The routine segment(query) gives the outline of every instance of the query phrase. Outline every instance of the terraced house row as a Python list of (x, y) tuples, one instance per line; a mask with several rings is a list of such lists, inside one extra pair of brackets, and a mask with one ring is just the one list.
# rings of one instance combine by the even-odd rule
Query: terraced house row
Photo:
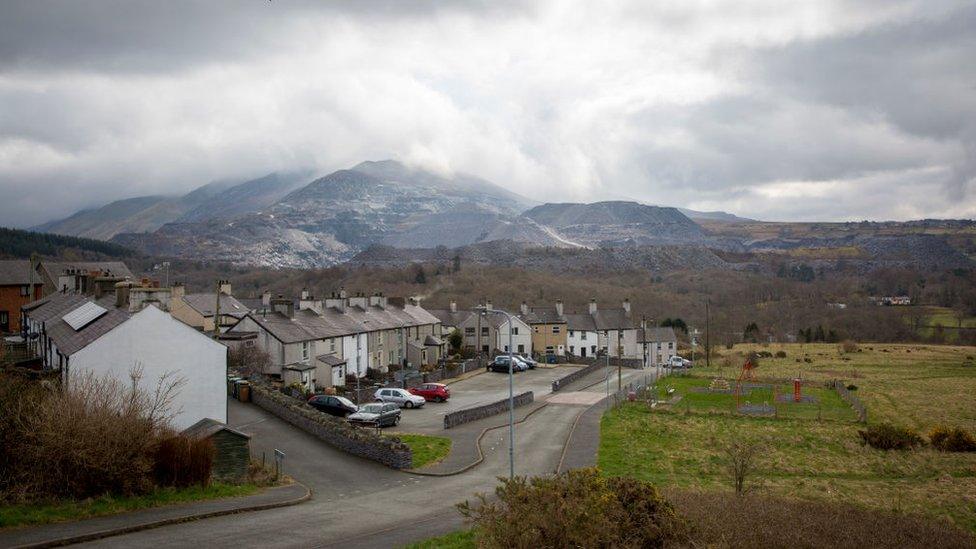
[(256, 345), (270, 355), (271, 363), (265, 374), (279, 376), (287, 383), (297, 382), (308, 388), (344, 385), (347, 375), (365, 376), (368, 368), (387, 372), (390, 368), (413, 367), (436, 364), (446, 350), (440, 320), (420, 306), (419, 302), (406, 298), (391, 298), (381, 294), (348, 296), (343, 289), (327, 298), (319, 300), (304, 290), (299, 300), (265, 294), (260, 305), (245, 315), (226, 332), (225, 338), (232, 345)]

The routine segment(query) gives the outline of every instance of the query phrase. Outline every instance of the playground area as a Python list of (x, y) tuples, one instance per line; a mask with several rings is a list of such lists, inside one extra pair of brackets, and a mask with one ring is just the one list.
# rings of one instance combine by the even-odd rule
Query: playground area
[(741, 384), (737, 396), (736, 391), (737, 379), (704, 377), (690, 375), (665, 377), (656, 388), (656, 397), (661, 403), (656, 407), (677, 412), (733, 414), (748, 416), (833, 420), (838, 421), (853, 421), (857, 419), (854, 411), (832, 388), (826, 388), (822, 382), (801, 382), (798, 396), (793, 382), (763, 380), (759, 377)]

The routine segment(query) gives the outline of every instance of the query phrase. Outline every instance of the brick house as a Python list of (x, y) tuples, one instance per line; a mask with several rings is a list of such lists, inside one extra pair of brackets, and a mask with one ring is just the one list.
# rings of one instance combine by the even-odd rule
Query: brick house
[[(43, 290), (42, 282), (36, 273), (32, 273), (30, 261), (26, 260), (2, 260), (0, 264), (0, 334), (21, 332), (21, 307), (41, 297)], [(32, 297), (30, 288), (33, 281), (34, 288)]]

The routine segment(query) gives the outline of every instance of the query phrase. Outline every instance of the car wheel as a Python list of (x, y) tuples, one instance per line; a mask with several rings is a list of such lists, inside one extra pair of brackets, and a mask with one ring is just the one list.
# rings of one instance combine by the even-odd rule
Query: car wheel
[(396, 426), (400, 423), (401, 418), (398, 416), (397, 416), (394, 421), (393, 425)]
[(435, 400), (440, 403), (444, 402), (446, 400), (442, 397), (437, 397)]
[(414, 407), (414, 405), (412, 401), (408, 401), (405, 403), (405, 407), (409, 409)]

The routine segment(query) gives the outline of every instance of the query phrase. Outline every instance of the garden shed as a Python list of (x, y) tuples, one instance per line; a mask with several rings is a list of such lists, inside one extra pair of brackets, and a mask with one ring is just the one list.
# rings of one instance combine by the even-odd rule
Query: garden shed
[(231, 428), (225, 424), (213, 419), (205, 418), (183, 431), (183, 435), (193, 439), (210, 439), (215, 449), (212, 476), (215, 481), (237, 483), (246, 479), (250, 460), (249, 435)]

